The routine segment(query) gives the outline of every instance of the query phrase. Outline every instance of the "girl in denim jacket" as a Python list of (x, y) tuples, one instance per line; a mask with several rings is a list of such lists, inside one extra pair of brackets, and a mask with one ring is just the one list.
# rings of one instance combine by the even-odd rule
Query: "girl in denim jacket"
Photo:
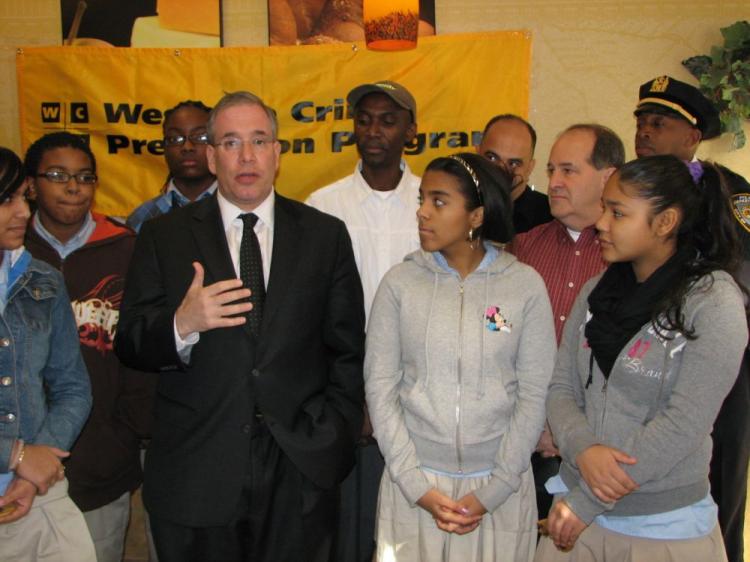
[(701, 162), (686, 164), (673, 156), (653, 156), (629, 162), (610, 178), (603, 191), (603, 215), (597, 223), (603, 258), (612, 264), (602, 275), (591, 280), (581, 291), (565, 329), (547, 400), (548, 418), (563, 459), (559, 475), (546, 484), (557, 500), (548, 517), (549, 538), (541, 540), (536, 561), (614, 562), (679, 560), (684, 562), (725, 561), (726, 556), (708, 480), (712, 424), (725, 397), (733, 385), (748, 339), (743, 291), (734, 277), (739, 265), (739, 248), (727, 195), (716, 167)]
[(40, 559), (63, 562), (95, 561), (94, 549), (82, 515), (69, 498), (62, 462), (88, 416), (91, 403), (89, 381), (79, 351), (77, 332), (68, 297), (60, 274), (47, 265), (31, 258), (22, 246), (30, 210), (26, 200), (28, 185), (20, 159), (10, 150), (0, 147), (0, 495), (0, 559), (4, 561), (34, 561)]

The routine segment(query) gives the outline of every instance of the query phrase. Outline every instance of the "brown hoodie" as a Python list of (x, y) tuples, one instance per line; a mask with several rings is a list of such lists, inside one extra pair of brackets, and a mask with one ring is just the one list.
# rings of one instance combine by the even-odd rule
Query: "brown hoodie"
[(153, 376), (128, 369), (121, 365), (112, 349), (126, 274), (136, 237), (133, 231), (100, 214), (92, 213), (96, 226), (86, 243), (63, 259), (30, 225), (25, 241), (26, 247), (35, 258), (45, 261), (62, 272), (71, 301), (78, 328), (82, 354), (90, 377), (93, 397), (93, 406), (88, 420), (66, 462), (66, 473), (70, 483), (69, 494), (82, 511), (89, 511), (110, 503), (127, 491), (136, 490), (142, 478), (139, 455), (140, 439), (149, 435), (152, 415), (153, 394), (156, 380)]

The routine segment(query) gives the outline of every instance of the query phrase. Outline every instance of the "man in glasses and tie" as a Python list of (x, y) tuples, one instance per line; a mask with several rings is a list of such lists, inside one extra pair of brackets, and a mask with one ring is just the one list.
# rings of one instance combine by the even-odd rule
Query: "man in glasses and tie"
[(206, 154), (208, 139), (206, 126), (211, 108), (199, 101), (187, 100), (164, 112), (163, 129), (164, 154), (169, 173), (163, 193), (143, 203), (132, 212), (127, 220), (127, 225), (138, 232), (145, 221), (156, 217), (194, 201), (209, 197), (216, 191), (216, 178), (209, 169)]
[(364, 332), (363, 295), (349, 237), (342, 221), (275, 193), (273, 186), (280, 155), (275, 112), (249, 91), (226, 94), (213, 109), (207, 125), (209, 167), (218, 179), (217, 195), (145, 223), (140, 233), (128, 279), (115, 347), (120, 358), (132, 367), (159, 373), (153, 438), (147, 454), (144, 494), (160, 562), (219, 561), (329, 561), (336, 534), (338, 485), (352, 467), (354, 446), (362, 425)]

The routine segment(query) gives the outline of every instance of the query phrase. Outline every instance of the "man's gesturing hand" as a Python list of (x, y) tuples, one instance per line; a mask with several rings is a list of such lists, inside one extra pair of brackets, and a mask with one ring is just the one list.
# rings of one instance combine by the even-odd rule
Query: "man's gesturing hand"
[(220, 281), (208, 286), (203, 287), (204, 275), (204, 270), (200, 262), (192, 262), (195, 273), (193, 280), (184, 298), (176, 312), (175, 319), (178, 333), (183, 339), (192, 333), (201, 332), (216, 328), (232, 327), (244, 324), (247, 320), (243, 314), (251, 310), (253, 305), (249, 302), (235, 303), (239, 300), (248, 298), (251, 293), (250, 289), (242, 288), (242, 281), (238, 279)]

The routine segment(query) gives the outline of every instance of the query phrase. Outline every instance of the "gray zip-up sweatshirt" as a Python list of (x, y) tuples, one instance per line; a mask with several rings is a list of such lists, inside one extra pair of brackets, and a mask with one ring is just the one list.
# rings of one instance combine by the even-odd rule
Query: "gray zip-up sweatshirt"
[[(576, 301), (565, 329), (547, 401), (548, 418), (563, 459), (560, 474), (570, 491), (566, 499), (571, 508), (584, 522), (589, 523), (599, 514), (622, 516), (661, 513), (689, 505), (705, 498), (709, 490), (708, 472), (712, 446), (710, 434), (713, 422), (726, 395), (734, 383), (748, 338), (742, 294), (729, 274), (718, 271), (713, 273), (713, 284), (707, 276), (697, 282), (686, 298), (683, 309), (685, 324), (694, 328), (697, 339), (688, 341), (681, 333), (670, 332), (671, 340), (660, 337), (649, 322), (623, 347), (607, 381), (594, 360), (592, 370), (592, 383), (586, 388), (592, 351), (585, 342), (584, 327), (590, 316), (587, 299), (601, 276), (592, 279), (585, 285)], [(593, 444), (602, 444), (620, 449), (637, 458), (637, 465), (620, 465), (640, 487), (613, 504), (601, 502), (579, 475), (575, 460), (578, 454)]]
[(433, 254), (418, 250), (386, 274), (376, 294), (368, 326), (365, 371), (367, 402), (375, 433), (390, 475), (412, 505), (431, 488), (419, 467), (454, 473), (468, 474), (491, 469), (490, 484), (474, 492), (487, 511), (493, 511), (520, 487), (522, 472), (526, 471), (544, 422), (544, 401), (554, 362), (556, 344), (551, 308), (543, 280), (534, 270), (503, 250), (488, 267), (476, 270), (463, 280), (437, 265)]

